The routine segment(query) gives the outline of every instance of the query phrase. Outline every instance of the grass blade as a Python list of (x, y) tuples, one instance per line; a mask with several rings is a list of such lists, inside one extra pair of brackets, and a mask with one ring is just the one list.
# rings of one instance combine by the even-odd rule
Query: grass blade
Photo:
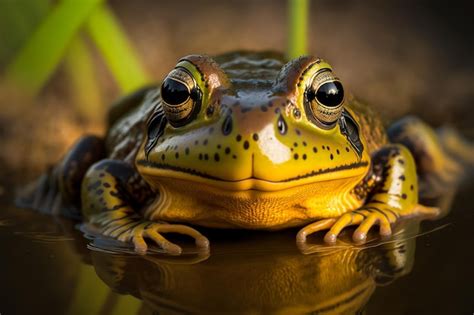
[(291, 59), (307, 54), (307, 25), (309, 5), (309, 0), (288, 0), (289, 23), (287, 57)]
[(37, 94), (52, 74), (60, 62), (68, 45), (92, 11), (102, 0), (84, 0), (80, 1), (72, 0), (63, 0), (56, 5), (20, 50), (16, 56), (8, 66), (5, 72), (5, 77), (8, 82), (19, 84), (26, 90), (24, 91), (32, 95)]
[(148, 76), (142, 68), (124, 32), (113, 14), (107, 5), (101, 5), (93, 11), (87, 23), (86, 27), (94, 42), (99, 49), (109, 69), (123, 92), (129, 92), (143, 86), (149, 82)]

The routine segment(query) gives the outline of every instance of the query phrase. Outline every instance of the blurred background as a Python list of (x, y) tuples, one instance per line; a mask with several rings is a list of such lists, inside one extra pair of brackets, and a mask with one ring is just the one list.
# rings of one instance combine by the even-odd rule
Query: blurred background
[[(56, 161), (79, 136), (87, 132), (103, 134), (104, 130), (104, 117), (110, 104), (119, 97), (147, 84), (159, 82), (173, 67), (180, 57), (193, 53), (217, 54), (233, 50), (269, 50), (288, 51), (288, 1), (262, 0), (215, 1), (207, 0), (185, 1), (138, 0), (134, 1), (68, 0), (1, 0), (0, 5), (0, 144), (0, 193), (5, 193), (14, 181), (24, 182), (38, 174), (47, 165)], [(330, 62), (338, 75), (353, 93), (381, 113), (386, 122), (408, 114), (419, 115), (434, 126), (452, 125), (473, 140), (474, 136), (473, 122), (474, 78), (473, 1), (405, 0), (337, 0), (309, 0), (308, 19), (308, 53), (322, 57)]]

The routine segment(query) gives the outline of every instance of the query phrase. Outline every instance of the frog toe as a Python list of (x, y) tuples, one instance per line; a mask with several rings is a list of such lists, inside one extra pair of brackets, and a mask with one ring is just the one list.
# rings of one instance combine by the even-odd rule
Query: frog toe
[(356, 224), (360, 219), (352, 213), (346, 213), (339, 218), (325, 235), (324, 240), (327, 244), (335, 244), (339, 235), (344, 228), (351, 225)]
[(297, 243), (305, 243), (308, 236), (317, 232), (324, 230), (326, 230), (332, 227), (336, 221), (336, 218), (328, 218), (330, 219), (325, 219), (317, 221), (306, 226), (301, 229), (298, 233), (296, 237)]
[(135, 251), (139, 254), (146, 254), (148, 247), (145, 239), (149, 239), (155, 243), (166, 253), (172, 255), (179, 255), (183, 252), (182, 248), (166, 239), (162, 234), (165, 233), (176, 233), (189, 236), (194, 239), (197, 249), (208, 251), (209, 249), (209, 240), (195, 229), (184, 225), (161, 223), (153, 223), (144, 228), (131, 232)]
[(380, 234), (385, 237), (391, 235), (391, 231), (390, 222), (385, 218), (379, 216), (375, 212), (374, 214), (370, 214), (367, 218), (363, 220), (356, 230), (354, 231), (353, 236), (353, 241), (357, 244), (361, 244), (365, 243), (367, 239), (367, 235), (371, 228), (375, 225), (380, 225)]

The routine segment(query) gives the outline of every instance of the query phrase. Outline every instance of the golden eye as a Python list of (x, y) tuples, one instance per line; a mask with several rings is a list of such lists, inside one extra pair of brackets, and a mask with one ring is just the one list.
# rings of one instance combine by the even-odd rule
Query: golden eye
[(327, 129), (333, 128), (340, 117), (343, 110), (344, 94), (344, 90), (341, 83), (333, 74), (329, 69), (325, 69), (317, 73), (313, 78), (310, 85), (307, 89), (306, 94), (306, 102), (310, 113), (307, 113), (311, 120), (321, 127)]
[(172, 126), (177, 127), (182, 126), (192, 120), (199, 111), (201, 103), (201, 94), (200, 90), (191, 74), (185, 68), (176, 68), (170, 72), (163, 82), (161, 89), (161, 96), (163, 108), (166, 117)]

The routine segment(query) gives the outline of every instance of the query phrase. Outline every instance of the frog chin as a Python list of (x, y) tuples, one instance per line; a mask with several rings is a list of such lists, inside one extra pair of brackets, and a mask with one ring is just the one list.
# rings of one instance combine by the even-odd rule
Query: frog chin
[(296, 174), (295, 176), (277, 181), (259, 177), (253, 175), (246, 178), (224, 178), (210, 174), (169, 165), (156, 165), (152, 163), (143, 161), (137, 161), (137, 168), (142, 175), (152, 186), (156, 183), (165, 182), (170, 179), (184, 181), (200, 185), (207, 185), (221, 190), (232, 191), (246, 191), (251, 190), (267, 192), (284, 190), (299, 186), (321, 182), (322, 185), (325, 182), (337, 180), (344, 180), (357, 182), (368, 173), (369, 162), (365, 161), (356, 162), (351, 164), (343, 165), (331, 168), (315, 170), (304, 174)]

